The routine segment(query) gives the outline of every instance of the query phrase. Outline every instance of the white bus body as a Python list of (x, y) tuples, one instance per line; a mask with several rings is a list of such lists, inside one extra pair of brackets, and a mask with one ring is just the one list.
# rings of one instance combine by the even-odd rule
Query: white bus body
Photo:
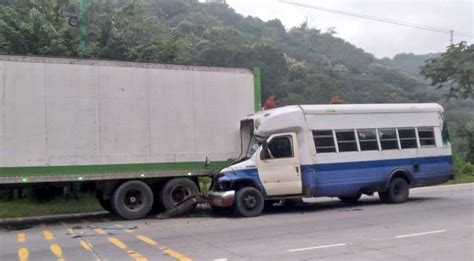
[[(451, 149), (443, 119), (443, 108), (437, 104), (349, 104), (345, 105), (312, 105), (288, 106), (260, 112), (242, 121), (242, 131), (249, 134), (248, 139), (259, 140), (263, 145), (242, 161), (223, 170), (214, 190), (211, 194), (217, 206), (235, 205), (239, 209), (239, 190), (248, 187), (256, 188), (250, 194), (258, 200), (255, 190), (268, 200), (292, 197), (318, 197), (322, 196), (339, 197), (345, 201), (355, 201), (363, 194), (379, 193), (384, 201), (398, 203), (405, 201), (408, 196), (408, 188), (412, 187), (444, 183), (453, 177), (452, 168)], [(254, 215), (256, 211), (249, 214), (238, 211), (243, 215)]]

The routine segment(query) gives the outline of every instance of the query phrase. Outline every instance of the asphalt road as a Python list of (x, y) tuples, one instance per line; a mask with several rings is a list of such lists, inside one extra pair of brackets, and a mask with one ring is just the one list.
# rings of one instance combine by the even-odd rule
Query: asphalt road
[(363, 197), (358, 204), (350, 206), (333, 199), (310, 200), (305, 204), (293, 207), (277, 206), (260, 217), (252, 218), (236, 218), (230, 215), (218, 217), (205, 207), (198, 209), (196, 213), (189, 217), (158, 220), (152, 217), (137, 221), (121, 221), (107, 215), (87, 217), (83, 219), (67, 218), (60, 221), (41, 220), (33, 224), (25, 223), (4, 226), (0, 233), (0, 260), (175, 260), (373, 260), (474, 260), (474, 183), (470, 184), (432, 187), (411, 190), (410, 200), (405, 204), (389, 205), (380, 203), (377, 197)]

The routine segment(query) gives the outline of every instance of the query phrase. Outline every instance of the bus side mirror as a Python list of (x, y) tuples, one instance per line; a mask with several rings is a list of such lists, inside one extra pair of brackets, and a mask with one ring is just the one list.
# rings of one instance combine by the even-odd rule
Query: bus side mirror
[(266, 141), (267, 140), (263, 141), (262, 145), (262, 149), (260, 153), (260, 159), (263, 160), (270, 159), (271, 157), (269, 153), (269, 150), (268, 145)]

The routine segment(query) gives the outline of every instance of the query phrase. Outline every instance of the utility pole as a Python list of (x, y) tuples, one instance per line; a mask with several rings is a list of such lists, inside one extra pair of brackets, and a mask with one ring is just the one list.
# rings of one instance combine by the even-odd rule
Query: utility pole
[(83, 54), (85, 50), (85, 39), (86, 29), (83, 15), (86, 9), (86, 4), (87, 6), (86, 0), (80, 0), (80, 13), (79, 18), (80, 28), (80, 36), (79, 49), (81, 54)]
[(450, 45), (453, 45), (453, 40), (454, 30), (449, 30), (450, 38)]

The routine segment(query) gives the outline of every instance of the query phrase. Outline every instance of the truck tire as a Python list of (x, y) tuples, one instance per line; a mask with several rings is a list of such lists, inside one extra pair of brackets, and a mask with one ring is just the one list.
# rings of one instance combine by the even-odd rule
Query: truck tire
[[(163, 206), (165, 210), (169, 210), (174, 208), (182, 203), (187, 200), (199, 194), (199, 190), (196, 184), (191, 180), (187, 178), (175, 178), (168, 181), (163, 187), (160, 194), (161, 205)], [(186, 208), (182, 210), (183, 214), (191, 212), (195, 208), (197, 204), (192, 204)]]
[(253, 217), (257, 216), (261, 214), (264, 208), (264, 200), (263, 196), (260, 191), (253, 187), (246, 187), (237, 191), (235, 198), (234, 209), (237, 214), (244, 217)]
[(379, 192), (379, 196), (382, 202), (387, 203), (402, 203), (406, 201), (407, 201), (409, 194), (409, 186), (406, 180), (402, 178), (395, 178), (391, 181), (387, 190), (383, 192)]
[(353, 204), (357, 202), (361, 197), (361, 194), (358, 194), (354, 196), (343, 196), (337, 197), (344, 203), (349, 204)]
[(148, 215), (153, 205), (153, 193), (149, 186), (145, 183), (141, 181), (128, 181), (120, 185), (114, 192), (111, 199), (111, 206), (114, 213), (123, 218), (129, 220), (142, 218)]

